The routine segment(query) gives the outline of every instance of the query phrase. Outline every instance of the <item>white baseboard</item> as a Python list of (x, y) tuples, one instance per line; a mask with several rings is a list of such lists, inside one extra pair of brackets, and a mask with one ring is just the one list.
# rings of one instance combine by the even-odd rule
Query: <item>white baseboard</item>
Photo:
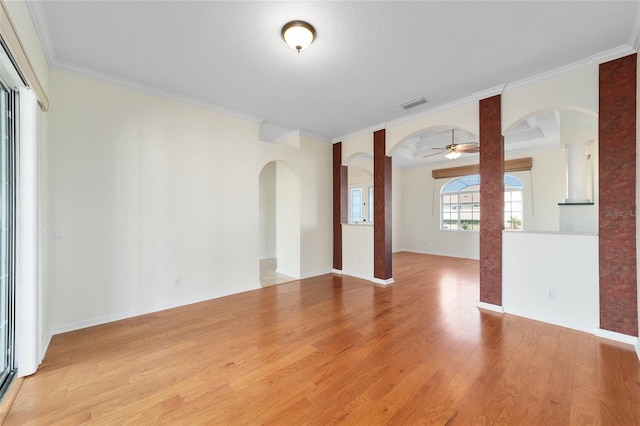
[(279, 274), (285, 275), (292, 278), (297, 279), (295, 280), (300, 279), (298, 276), (300, 274), (295, 274), (285, 270), (278, 268), (277, 268), (275, 272)]
[(344, 269), (341, 273), (341, 275), (348, 276), (356, 278), (361, 279), (368, 281), (372, 281), (373, 277), (371, 276), (362, 276), (355, 273), (350, 273), (350, 271), (344, 271)]
[(371, 280), (373, 283), (381, 285), (385, 285), (385, 286), (393, 283), (395, 279), (391, 278), (385, 280), (373, 277)]
[(336, 274), (341, 275), (343, 274), (342, 270), (336, 269), (332, 269), (332, 273)]
[(476, 305), (477, 308), (491, 311), (500, 313), (504, 313), (503, 307), (498, 305), (491, 304), (484, 302), (478, 301), (477, 300)]
[(310, 278), (323, 275), (330, 274), (334, 271), (330, 269), (326, 269), (328, 270), (317, 271), (305, 273), (301, 274), (300, 278), (303, 279)]
[(522, 311), (514, 310), (508, 308), (503, 311), (508, 314), (517, 316), (561, 327), (583, 332), (590, 334), (595, 334), (595, 326), (585, 325), (581, 326), (574, 324), (556, 320), (552, 318), (548, 318)]
[(260, 286), (249, 286), (244, 288), (238, 288), (226, 290), (199, 297), (189, 298), (153, 306), (133, 311), (103, 316), (77, 322), (62, 325), (51, 328), (51, 334), (54, 335), (108, 323), (164, 310), (201, 302), (244, 292), (260, 289)]
[(479, 257), (474, 257), (455, 255), (448, 253), (429, 251), (413, 249), (404, 249), (400, 251), (419, 254), (423, 254), (436, 256), (449, 257), (468, 259), (475, 260), (479, 260)]
[(522, 312), (508, 310), (503, 312), (513, 315), (562, 327), (594, 335), (594, 336), (627, 344), (634, 346), (639, 358), (640, 358), (640, 342), (638, 338), (634, 336), (631, 336), (598, 328), (592, 328), (580, 327), (573, 324), (564, 323), (559, 321), (555, 321), (539, 317)]
[(611, 331), (598, 328), (593, 334), (597, 337), (599, 337), (619, 342), (629, 344), (633, 346), (638, 350), (638, 338), (634, 336), (631, 336)]
[(43, 340), (41, 349), (41, 353), (39, 354), (38, 365), (41, 364), (45, 356), (51, 341), (53, 335), (50, 329), (47, 333), (47, 334)]

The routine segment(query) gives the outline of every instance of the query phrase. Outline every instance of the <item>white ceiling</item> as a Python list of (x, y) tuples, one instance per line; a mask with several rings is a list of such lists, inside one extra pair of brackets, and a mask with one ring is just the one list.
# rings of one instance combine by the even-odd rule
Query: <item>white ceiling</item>
[[(571, 64), (607, 50), (636, 44), (638, 1), (423, 1), (322, 2), (218, 1), (50, 1), (32, 2), (29, 6), (51, 66), (87, 72), (264, 121), (274, 135), (297, 129), (329, 140), (442, 105), (500, 85)], [(287, 47), (279, 36), (283, 24), (294, 19), (306, 20), (316, 27), (317, 39), (312, 46), (299, 54)], [(428, 104), (406, 111), (398, 104), (422, 96), (429, 100)]]

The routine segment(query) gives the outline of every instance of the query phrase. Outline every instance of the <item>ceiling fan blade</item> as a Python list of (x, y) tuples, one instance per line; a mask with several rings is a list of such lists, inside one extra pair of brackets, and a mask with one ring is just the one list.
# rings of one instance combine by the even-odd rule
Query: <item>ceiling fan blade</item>
[(439, 150), (443, 151), (447, 149), (448, 148), (436, 147), (432, 147), (431, 149), (435, 150)]
[(479, 151), (479, 147), (477, 143), (473, 142), (471, 142), (467, 143), (457, 144), (455, 148), (456, 152), (465, 153), (478, 153)]
[(441, 154), (445, 152), (446, 152), (446, 150), (442, 150), (442, 151), (435, 153), (427, 155), (425, 155), (421, 158), (425, 158)]

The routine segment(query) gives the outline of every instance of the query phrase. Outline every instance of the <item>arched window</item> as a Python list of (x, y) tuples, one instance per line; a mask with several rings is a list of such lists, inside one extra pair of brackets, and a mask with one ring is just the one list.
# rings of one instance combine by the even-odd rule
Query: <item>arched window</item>
[[(468, 231), (480, 229), (480, 176), (476, 174), (454, 179), (444, 185), (441, 191), (441, 229), (448, 230)], [(505, 196), (504, 213), (505, 229), (522, 229), (523, 215), (523, 198), (522, 194), (523, 188), (522, 182), (516, 177), (509, 175), (504, 175)]]

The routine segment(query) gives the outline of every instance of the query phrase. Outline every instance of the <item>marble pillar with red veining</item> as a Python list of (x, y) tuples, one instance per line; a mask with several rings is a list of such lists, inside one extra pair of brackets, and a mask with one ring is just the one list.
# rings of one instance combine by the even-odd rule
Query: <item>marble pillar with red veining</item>
[(392, 278), (392, 219), (391, 215), (392, 209), (391, 198), (392, 194), (391, 175), (391, 157), (386, 155), (386, 131), (383, 129), (374, 132), (374, 144), (373, 148), (374, 154), (374, 277), (381, 280), (387, 280)]
[(504, 225), (504, 145), (501, 130), (501, 96), (497, 95), (480, 101), (479, 107), (480, 131), (480, 274), (480, 302), (501, 306), (502, 302), (502, 232)]
[(636, 89), (637, 56), (633, 54), (616, 60), (601, 64), (599, 71), (599, 266), (600, 300), (600, 328), (632, 336), (638, 336), (636, 241)]
[(342, 270), (342, 223), (347, 223), (347, 205), (348, 201), (347, 196), (347, 167), (342, 165), (342, 143), (338, 142), (333, 145), (333, 269)]

